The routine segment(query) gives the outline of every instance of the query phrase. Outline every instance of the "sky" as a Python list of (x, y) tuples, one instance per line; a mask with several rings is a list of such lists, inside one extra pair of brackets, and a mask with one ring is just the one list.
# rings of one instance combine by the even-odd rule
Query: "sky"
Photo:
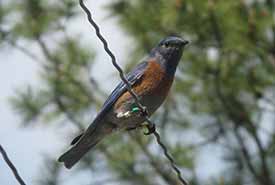
[[(6, 150), (9, 156), (18, 169), (21, 175), (27, 184), (36, 184), (37, 176), (41, 173), (40, 170), (43, 169), (43, 156), (48, 155), (54, 156), (61, 154), (65, 144), (64, 131), (57, 127), (44, 126), (43, 123), (38, 123), (30, 129), (20, 127), (21, 120), (17, 113), (12, 109), (8, 100), (14, 94), (16, 89), (24, 88), (28, 85), (39, 85), (39, 67), (36, 61), (32, 60), (20, 52), (15, 50), (6, 49), (0, 51), (0, 82), (1, 86), (0, 97), (0, 143)], [(103, 50), (102, 44), (96, 37), (93, 28), (88, 24), (84, 13), (75, 21), (70, 23), (69, 28), (69, 32), (73, 33), (77, 33), (81, 32), (87, 42), (93, 42), (97, 53), (96, 64), (92, 69), (91, 73), (96, 79), (104, 81), (103, 88), (106, 92), (110, 92), (119, 79), (118, 78), (110, 78), (110, 75), (115, 74), (115, 69), (111, 66), (111, 61)], [(131, 40), (126, 35), (119, 27), (116, 19), (108, 17), (108, 13), (102, 8), (111, 0), (103, 0), (99, 1), (89, 1), (88, 5), (93, 12), (94, 19), (100, 24), (103, 34), (109, 42), (111, 49), (115, 54), (119, 63), (123, 65), (127, 53), (125, 48), (130, 48), (131, 44)], [(211, 176), (219, 171), (219, 163), (218, 156), (213, 155), (212, 158), (207, 155), (198, 156), (197, 162), (202, 167), (197, 171), (204, 177)], [(17, 184), (10, 170), (0, 157), (0, 185), (12, 185)], [(220, 152), (213, 152), (214, 148), (206, 148), (206, 152), (210, 151), (217, 154)], [(216, 164), (216, 168), (210, 168), (212, 164)], [(73, 180), (79, 184), (79, 178)], [(31, 45), (27, 47), (36, 50)], [(73, 173), (73, 171), (65, 173)]]

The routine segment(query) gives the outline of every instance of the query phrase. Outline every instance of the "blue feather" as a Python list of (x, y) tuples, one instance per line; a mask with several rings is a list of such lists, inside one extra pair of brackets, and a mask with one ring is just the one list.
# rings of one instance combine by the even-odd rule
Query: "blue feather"
[[(127, 91), (127, 87), (125, 83), (122, 80), (112, 92), (103, 105), (103, 106), (94, 121), (95, 122), (99, 121), (101, 118), (105, 116), (105, 113), (107, 113), (117, 100), (121, 95)], [(134, 85), (142, 76), (143, 75), (148, 64), (148, 63), (149, 62), (145, 61), (136, 66), (131, 72), (126, 75), (126, 78), (131, 85)]]

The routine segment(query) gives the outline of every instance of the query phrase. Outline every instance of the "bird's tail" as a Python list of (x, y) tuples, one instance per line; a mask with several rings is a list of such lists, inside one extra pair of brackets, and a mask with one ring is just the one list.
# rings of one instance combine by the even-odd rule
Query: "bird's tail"
[(65, 167), (69, 169), (77, 163), (88, 151), (92, 148), (102, 139), (113, 130), (111, 126), (107, 124), (101, 124), (101, 125), (92, 123), (90, 126), (85, 132), (82, 136), (79, 136), (74, 139), (72, 143), (72, 144), (76, 143), (69, 150), (59, 157), (58, 161), (60, 162), (64, 162)]

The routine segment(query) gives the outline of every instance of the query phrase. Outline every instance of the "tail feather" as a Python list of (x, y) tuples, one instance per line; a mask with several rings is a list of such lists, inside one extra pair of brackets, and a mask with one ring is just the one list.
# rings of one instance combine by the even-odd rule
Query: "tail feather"
[(84, 147), (74, 146), (69, 150), (65, 153), (59, 157), (58, 161), (60, 162), (64, 162), (65, 167), (69, 169), (73, 167), (89, 150), (98, 143), (98, 142), (99, 141), (95, 142), (91, 145), (87, 147)]
[(64, 162), (65, 167), (69, 169), (77, 163), (88, 151), (92, 148), (102, 139), (108, 134), (110, 134), (113, 129), (112, 128), (110, 124), (104, 123), (96, 124), (94, 123), (90, 125), (90, 126), (85, 132), (83, 135), (77, 137), (73, 140), (73, 144), (74, 144), (69, 150), (59, 157), (58, 161), (60, 162)]
[(72, 140), (71, 145), (72, 145), (76, 144), (83, 135), (83, 133), (82, 133), (76, 137)]

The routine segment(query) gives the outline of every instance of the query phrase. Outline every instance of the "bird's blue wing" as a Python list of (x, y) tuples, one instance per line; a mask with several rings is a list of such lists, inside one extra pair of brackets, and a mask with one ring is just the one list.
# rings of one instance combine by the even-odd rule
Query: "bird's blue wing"
[[(101, 110), (98, 114), (95, 120), (100, 120), (105, 114), (105, 113), (109, 111), (116, 101), (123, 93), (127, 91), (127, 89), (126, 85), (122, 80), (113, 91), (109, 97), (108, 97), (103, 106)], [(149, 62), (144, 61), (138, 65), (132, 71), (126, 75), (126, 78), (131, 85), (135, 84), (142, 76), (143, 75), (145, 70), (148, 63)]]

